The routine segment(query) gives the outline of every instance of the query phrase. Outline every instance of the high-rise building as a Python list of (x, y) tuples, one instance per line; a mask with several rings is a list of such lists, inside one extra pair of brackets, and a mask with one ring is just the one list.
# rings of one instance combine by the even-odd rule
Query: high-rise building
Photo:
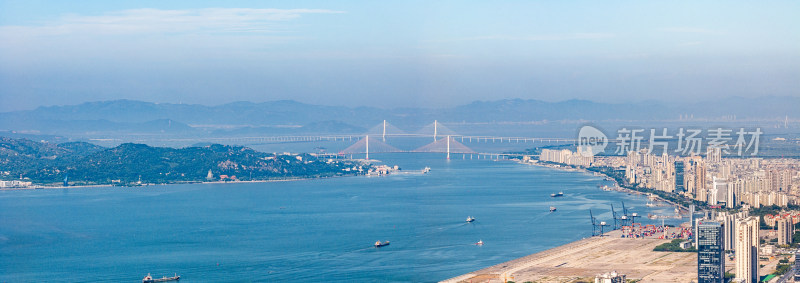
[(696, 200), (703, 202), (707, 202), (709, 200), (708, 191), (707, 193), (706, 189), (698, 189), (697, 192), (695, 199)]
[(736, 233), (735, 235), (736, 224), (738, 220), (747, 217), (749, 213), (745, 210), (737, 213), (733, 213), (721, 212), (718, 214), (717, 219), (721, 223), (723, 227), (724, 238), (724, 249), (727, 251), (735, 251), (735, 245)]
[(778, 245), (787, 245), (792, 243), (793, 227), (791, 219), (785, 217), (781, 217), (776, 219), (776, 223), (778, 232)]
[(708, 221), (698, 221), (698, 244), (697, 248), (698, 252), (698, 283), (724, 283), (724, 277), (725, 267), (724, 258), (725, 258), (723, 237), (724, 237), (723, 227), (720, 222)]
[[(728, 189), (727, 185), (724, 180), (721, 179), (714, 176), (712, 178), (712, 185), (709, 191), (708, 202), (709, 205), (717, 205), (721, 202), (725, 202), (726, 207), (731, 207), (731, 204), (727, 203), (728, 197)], [(725, 196), (722, 196), (724, 192)]]
[(680, 193), (685, 192), (686, 190), (684, 174), (685, 168), (685, 163), (682, 161), (675, 161), (674, 168), (675, 166), (675, 192)]
[[(795, 256), (795, 270), (800, 270), (800, 251), (796, 251)], [(793, 280), (800, 283), (800, 273), (795, 273)]]
[(708, 147), (707, 150), (706, 156), (707, 160), (711, 163), (717, 163), (721, 162), (722, 150), (720, 147)]
[(698, 239), (697, 235), (699, 234), (698, 231), (698, 226), (701, 221), (706, 220), (700, 216), (699, 217), (693, 218), (692, 224), (693, 222), (692, 230), (693, 228), (694, 242), (694, 246), (697, 247), (698, 245)]
[(692, 225), (692, 236), (689, 236), (693, 239), (696, 239), (696, 234), (695, 211), (695, 206), (694, 204), (690, 204), (689, 207), (689, 213), (690, 221)]
[(701, 191), (701, 190), (705, 191), (706, 189), (706, 170), (705, 163), (701, 160), (697, 160), (694, 162), (695, 184), (694, 186), (696, 191)]
[(735, 251), (736, 255), (735, 259), (736, 267), (735, 271), (736, 279), (743, 283), (757, 283), (759, 280), (758, 272), (759, 232), (759, 218), (755, 217), (748, 217), (738, 221), (736, 225), (736, 238)]
[(738, 207), (740, 202), (739, 197), (735, 185), (729, 182), (726, 186), (727, 191), (726, 198), (726, 207), (731, 208)]
[(715, 206), (719, 204), (719, 192), (717, 188), (712, 186), (712, 188), (708, 191), (707, 198), (707, 203), (712, 206)]

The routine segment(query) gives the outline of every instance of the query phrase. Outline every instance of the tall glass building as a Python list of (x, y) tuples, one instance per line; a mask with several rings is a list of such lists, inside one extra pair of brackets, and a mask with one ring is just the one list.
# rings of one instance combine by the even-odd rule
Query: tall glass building
[(684, 178), (685, 164), (683, 161), (682, 161), (675, 161), (674, 165), (675, 169), (675, 192), (679, 193), (687, 191), (686, 190)]
[(700, 220), (697, 227), (698, 271), (698, 283), (724, 283), (724, 255), (724, 233), (721, 223), (712, 221)]
[(793, 278), (794, 280), (800, 282), (800, 251), (796, 251), (795, 254), (795, 270), (799, 271), (797, 272), (796, 272)]

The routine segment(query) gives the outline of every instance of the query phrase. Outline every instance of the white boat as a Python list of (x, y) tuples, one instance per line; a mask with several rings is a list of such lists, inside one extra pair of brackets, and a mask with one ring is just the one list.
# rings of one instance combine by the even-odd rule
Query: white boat
[(466, 222), (471, 222), (475, 221), (475, 218), (470, 216), (468, 216), (466, 220)]
[(556, 207), (552, 206), (550, 206), (550, 212), (555, 212), (556, 211)]
[(479, 241), (475, 243), (475, 245), (482, 246), (483, 245), (483, 241), (481, 240), (479, 240)]

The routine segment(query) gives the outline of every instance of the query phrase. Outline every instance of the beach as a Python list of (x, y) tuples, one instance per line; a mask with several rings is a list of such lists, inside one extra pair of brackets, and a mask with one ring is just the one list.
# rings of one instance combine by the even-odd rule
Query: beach
[(604, 234), (607, 236), (587, 238), (510, 261), (441, 281), (446, 283), (467, 282), (503, 282), (507, 281), (524, 282), (566, 282), (593, 281), (596, 275), (614, 271), (627, 275), (627, 279), (642, 279), (638, 282), (692, 282), (697, 276), (696, 253), (686, 252), (654, 252), (653, 247), (671, 241), (662, 239), (620, 238), (621, 231), (614, 231)]

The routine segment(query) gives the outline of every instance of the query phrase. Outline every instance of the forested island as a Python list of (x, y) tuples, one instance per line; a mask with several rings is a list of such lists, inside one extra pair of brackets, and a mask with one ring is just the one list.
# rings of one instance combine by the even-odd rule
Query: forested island
[(259, 152), (250, 148), (239, 146), (214, 145), (181, 148), (153, 147), (142, 144), (125, 143), (113, 148), (107, 148), (84, 142), (51, 143), (0, 137), (0, 180), (10, 181), (15, 180), (30, 182), (34, 185), (41, 186), (82, 185), (131, 185), (163, 183), (181, 183), (215, 181), (252, 181), (326, 177), (363, 174), (371, 168), (369, 164), (356, 161), (331, 159), (309, 154), (279, 154)]

